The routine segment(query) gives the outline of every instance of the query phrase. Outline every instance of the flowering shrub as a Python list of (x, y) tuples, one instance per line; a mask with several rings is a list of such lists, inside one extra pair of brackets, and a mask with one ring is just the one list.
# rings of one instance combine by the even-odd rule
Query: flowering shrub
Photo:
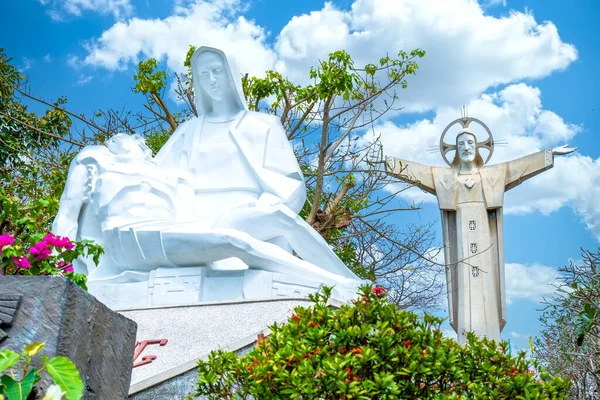
[(385, 289), (362, 287), (360, 298), (335, 310), (326, 305), (332, 289), (327, 288), (312, 297), (314, 305), (310, 307), (298, 307), (285, 325), (273, 324), (269, 336), (243, 357), (221, 351), (212, 352), (206, 361), (199, 361), (198, 382), (195, 395), (213, 399), (431, 399), (563, 399), (569, 384), (567, 380), (557, 377), (552, 378), (521, 352), (515, 357), (507, 353), (507, 343), (497, 343), (468, 333), (468, 344), (462, 347), (454, 340), (443, 336), (439, 329), (443, 320), (426, 314), (422, 316), (398, 309), (386, 301)]
[(55, 235), (51, 233), (45, 235), (39, 234), (29, 235), (24, 243), (18, 240), (8, 233), (0, 234), (0, 269), (5, 274), (38, 275), (65, 276), (86, 290), (86, 276), (75, 272), (72, 262), (80, 256), (91, 256), (97, 265), (99, 258), (103, 251), (101, 247), (87, 240), (74, 242), (68, 238)]
[[(59, 203), (57, 199), (52, 196), (46, 197), (38, 197), (34, 183), (36, 179), (14, 182), (6, 187), (0, 175), (0, 273), (7, 274), (65, 276), (86, 290), (86, 276), (74, 271), (73, 263), (79, 256), (91, 256), (96, 265), (104, 249), (88, 240), (72, 241), (68, 238), (57, 236), (51, 233), (46, 234), (38, 232), (47, 232), (58, 209)], [(32, 191), (18, 195), (7, 193), (6, 188), (10, 188), (12, 192), (17, 189), (31, 186)], [(62, 189), (62, 184), (55, 187), (52, 192), (60, 193)], [(58, 172), (50, 175), (57, 176)]]

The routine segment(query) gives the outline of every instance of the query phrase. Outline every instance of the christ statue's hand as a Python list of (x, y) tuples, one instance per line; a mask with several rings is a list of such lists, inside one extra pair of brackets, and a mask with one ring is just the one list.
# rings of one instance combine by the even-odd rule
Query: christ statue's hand
[(577, 150), (578, 148), (576, 147), (572, 148), (571, 146), (570, 148), (568, 144), (566, 145), (560, 146), (552, 149), (552, 153), (555, 155), (564, 155), (569, 154)]

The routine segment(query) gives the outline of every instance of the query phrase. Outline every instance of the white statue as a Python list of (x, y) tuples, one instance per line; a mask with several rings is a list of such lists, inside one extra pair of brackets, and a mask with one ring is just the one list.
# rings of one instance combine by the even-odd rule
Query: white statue
[[(484, 167), (493, 152), (494, 143), (492, 135), (487, 126), (475, 118), (464, 117), (453, 121), (444, 131), (440, 140), (440, 148), (443, 158), (451, 168), (434, 167), (386, 156), (387, 169), (390, 173), (436, 196), (441, 210), (445, 256), (450, 324), (457, 333), (460, 343), (466, 342), (466, 332), (472, 331), (476, 334), (500, 341), (500, 334), (506, 322), (503, 233), (503, 205), (504, 193), (530, 178), (552, 167), (554, 154), (567, 154), (577, 150), (566, 146), (545, 150), (508, 162)], [(467, 128), (472, 121), (483, 125), (489, 136), (485, 141), (478, 142), (475, 134)], [(459, 132), (454, 145), (445, 142), (444, 138), (450, 127), (458, 123), (464, 128)], [(486, 148), (489, 152), (485, 163), (479, 152), (479, 148)], [(449, 151), (456, 151), (452, 163), (445, 156)]]
[(81, 260), (75, 267), (81, 272), (89, 272), (88, 281), (90, 292), (113, 308), (213, 300), (303, 295), (316, 290), (324, 284), (336, 286), (336, 295), (341, 300), (351, 299), (361, 281), (339, 259), (321, 236), (297, 215), (306, 198), (304, 180), (289, 142), (277, 118), (269, 115), (247, 111), (236, 79), (224, 54), (216, 49), (200, 47), (191, 58), (197, 106), (200, 116), (181, 125), (153, 160), (141, 136), (116, 135), (103, 146), (86, 146), (72, 162), (53, 232), (76, 239), (91, 239), (104, 246), (106, 254), (97, 268), (91, 268), (88, 260)]

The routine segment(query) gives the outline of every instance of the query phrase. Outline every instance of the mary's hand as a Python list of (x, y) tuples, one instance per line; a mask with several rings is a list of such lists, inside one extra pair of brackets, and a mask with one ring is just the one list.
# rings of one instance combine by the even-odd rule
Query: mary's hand
[(577, 147), (571, 148), (573, 147), (569, 147), (569, 145), (564, 145), (552, 149), (553, 154), (556, 155), (564, 155), (569, 154), (577, 150)]

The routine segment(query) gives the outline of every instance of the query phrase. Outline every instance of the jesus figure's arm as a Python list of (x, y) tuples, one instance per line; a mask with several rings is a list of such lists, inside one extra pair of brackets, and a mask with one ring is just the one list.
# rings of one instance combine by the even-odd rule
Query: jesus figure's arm
[(531, 178), (553, 167), (554, 161), (554, 157), (552, 149), (546, 149), (517, 159), (506, 163), (507, 167), (506, 171), (505, 190), (507, 191), (517, 186), (526, 180)]
[(436, 195), (435, 188), (431, 166), (425, 165), (388, 156), (386, 159), (386, 169), (388, 173), (406, 182), (414, 185), (427, 192)]

